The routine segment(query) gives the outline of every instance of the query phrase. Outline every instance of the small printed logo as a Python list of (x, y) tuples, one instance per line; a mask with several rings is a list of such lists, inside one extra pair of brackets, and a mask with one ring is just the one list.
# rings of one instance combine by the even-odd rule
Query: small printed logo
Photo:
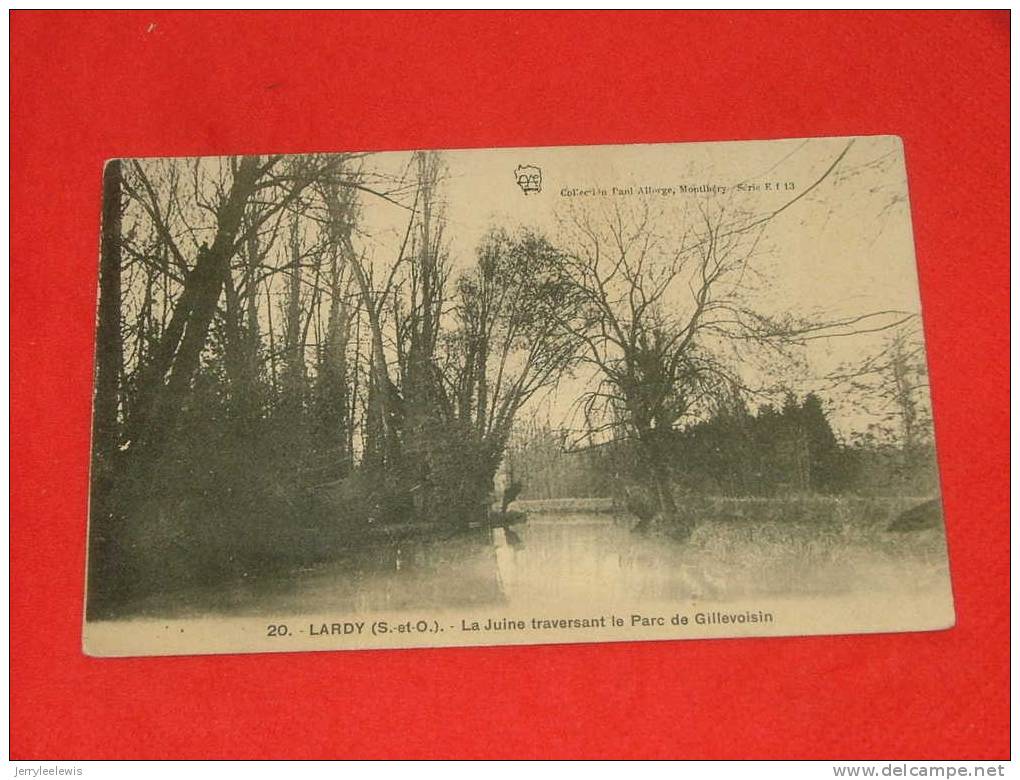
[(517, 183), (525, 194), (534, 192), (538, 193), (541, 192), (542, 178), (542, 173), (540, 167), (533, 165), (518, 165), (515, 171), (515, 175)]

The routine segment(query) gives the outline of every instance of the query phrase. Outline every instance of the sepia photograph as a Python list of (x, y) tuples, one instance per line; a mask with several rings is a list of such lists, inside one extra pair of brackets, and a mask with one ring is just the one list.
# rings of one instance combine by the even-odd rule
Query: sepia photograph
[(84, 650), (102, 656), (622, 641), (936, 630), (953, 626), (954, 619), (903, 146), (895, 136), (733, 142), (109, 160), (103, 172)]

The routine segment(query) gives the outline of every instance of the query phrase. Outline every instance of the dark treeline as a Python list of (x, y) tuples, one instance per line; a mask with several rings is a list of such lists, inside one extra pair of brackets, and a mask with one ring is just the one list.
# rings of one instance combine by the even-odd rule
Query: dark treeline
[[(925, 496), (937, 491), (937, 476), (930, 437), (905, 443), (860, 437), (846, 444), (837, 439), (819, 396), (810, 392), (801, 401), (789, 393), (781, 406), (765, 404), (753, 412), (738, 398), (720, 406), (710, 418), (670, 432), (667, 453), (671, 483), (677, 495), (744, 496), (768, 497), (813, 494), (898, 495)], [(515, 477), (527, 486), (522, 499), (548, 499), (579, 497), (621, 498), (628, 485), (640, 484), (640, 463), (633, 444), (623, 440), (596, 447), (573, 449), (567, 436), (549, 426), (533, 425), (519, 427), (509, 457)]]

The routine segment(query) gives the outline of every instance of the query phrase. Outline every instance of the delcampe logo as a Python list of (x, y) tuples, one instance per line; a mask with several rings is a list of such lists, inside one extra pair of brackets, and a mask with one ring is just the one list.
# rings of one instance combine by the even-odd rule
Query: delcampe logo
[(542, 176), (541, 170), (538, 166), (530, 165), (518, 165), (515, 171), (515, 174), (517, 183), (525, 194), (533, 192), (541, 192)]

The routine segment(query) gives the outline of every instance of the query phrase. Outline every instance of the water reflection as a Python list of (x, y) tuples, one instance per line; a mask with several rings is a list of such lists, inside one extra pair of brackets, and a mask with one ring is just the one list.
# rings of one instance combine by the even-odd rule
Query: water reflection
[(607, 604), (690, 601), (726, 601), (758, 597), (835, 596), (852, 593), (919, 592), (948, 584), (944, 542), (940, 530), (905, 537), (889, 535), (874, 526), (818, 523), (761, 525), (708, 522), (701, 524), (690, 539), (681, 543), (661, 534), (647, 535), (632, 533), (633, 521), (602, 514), (535, 515), (518, 531), (524, 545), (517, 549), (497, 543), (497, 560), (502, 588), (510, 604), (528, 607), (586, 603)]
[(452, 609), (498, 605), (528, 609), (587, 604), (597, 609), (612, 604), (689, 601), (721, 602), (751, 597), (918, 591), (948, 583), (942, 534), (892, 536), (848, 526), (764, 526), (705, 523), (683, 544), (663, 535), (633, 534), (633, 520), (592, 513), (588, 514), (537, 514), (510, 530), (481, 530), (442, 540), (393, 542), (359, 550), (338, 561), (292, 572), (244, 578), (228, 587), (156, 596), (139, 610), (149, 615), (278, 614), (318, 612), (357, 613), (430, 609)]

